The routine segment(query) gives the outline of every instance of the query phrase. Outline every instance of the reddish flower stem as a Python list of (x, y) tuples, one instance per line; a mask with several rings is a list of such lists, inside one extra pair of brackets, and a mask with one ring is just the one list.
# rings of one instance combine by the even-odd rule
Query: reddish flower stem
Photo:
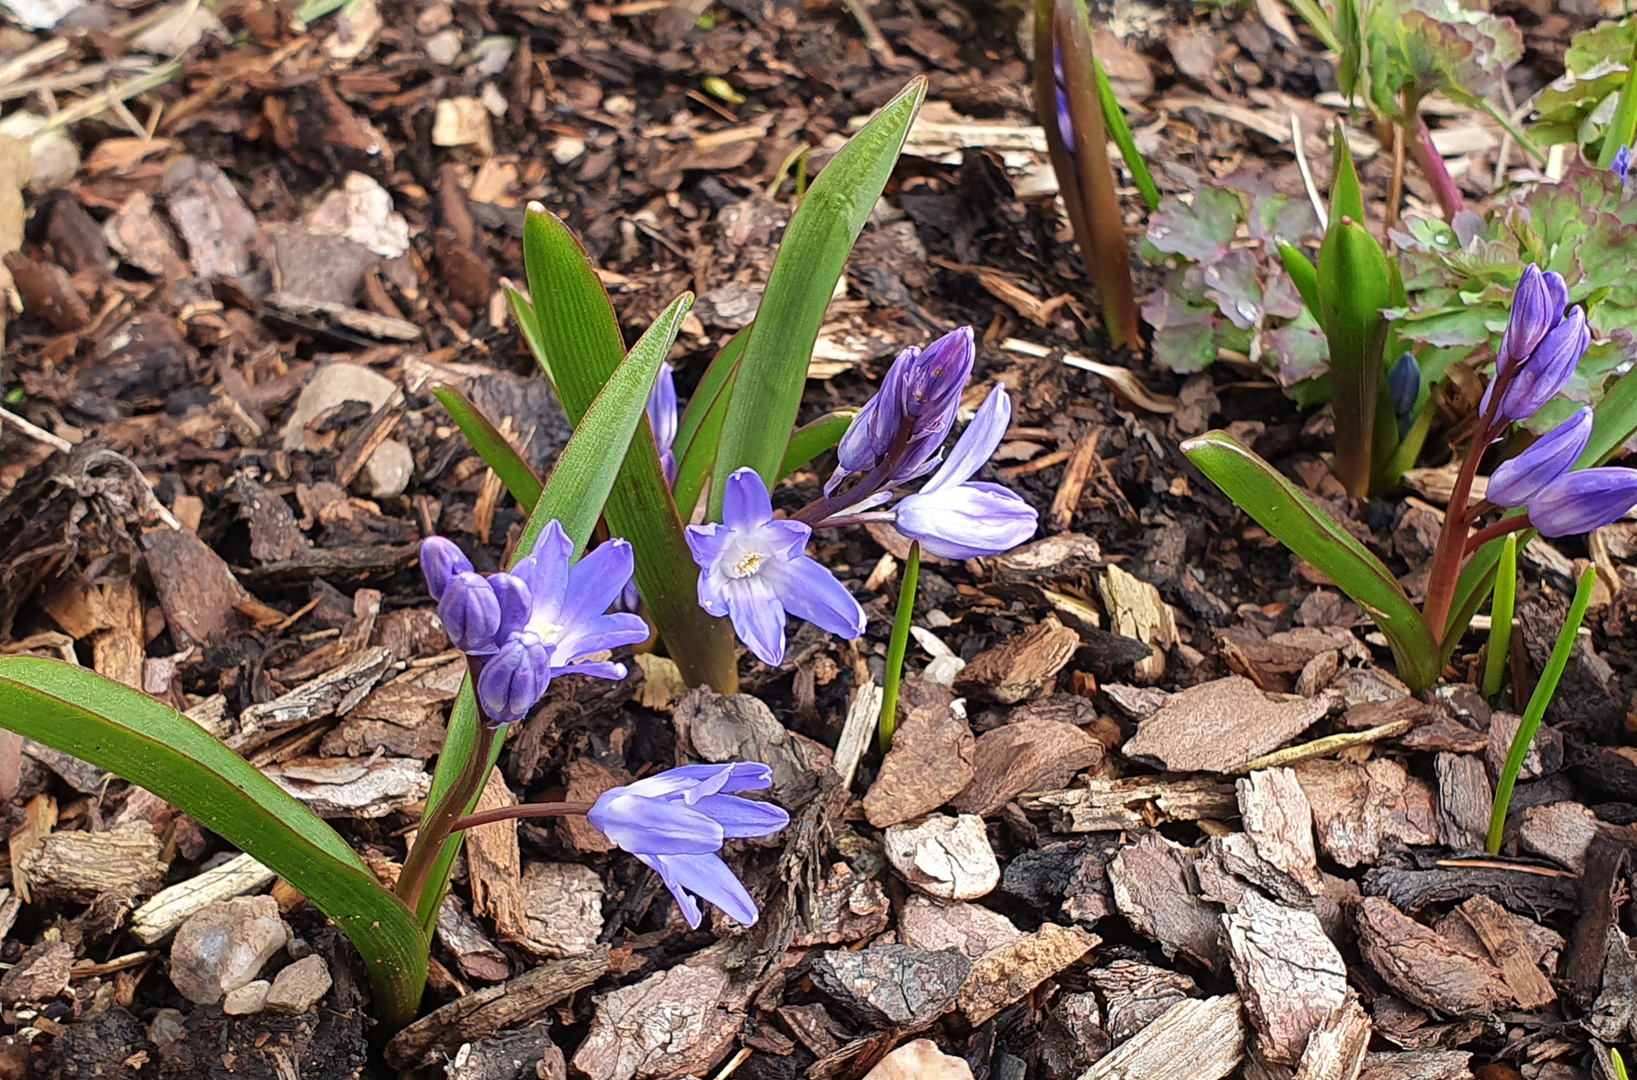
[(1464, 197), (1448, 172), (1443, 159), (1433, 144), (1429, 130), (1424, 120), (1417, 115), (1414, 120), (1414, 131), (1406, 133), (1410, 151), (1432, 189), (1446, 219), (1450, 220), (1459, 212), (1465, 209)]
[(1469, 555), (1474, 553), (1487, 543), (1504, 535), (1534, 527), (1529, 516), (1526, 512), (1523, 516), (1502, 519), (1470, 535), (1466, 541), (1464, 554)]
[(588, 813), (593, 804), (581, 802), (555, 802), (551, 803), (528, 803), (488, 810), (461, 817), (454, 822), (450, 831), (458, 831), (505, 820), (540, 817), (582, 816)]

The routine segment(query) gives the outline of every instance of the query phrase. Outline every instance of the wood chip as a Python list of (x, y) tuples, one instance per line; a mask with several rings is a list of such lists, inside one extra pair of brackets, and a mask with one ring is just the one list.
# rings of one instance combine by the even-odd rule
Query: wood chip
[(1152, 649), (1152, 656), (1134, 667), (1134, 679), (1140, 683), (1154, 684), (1164, 675), (1168, 650), (1180, 641), (1174, 614), (1154, 586), (1137, 578), (1116, 566), (1110, 566), (1098, 583), (1100, 594), (1110, 615), (1110, 630), (1115, 634), (1147, 643)]
[(104, 893), (122, 894), (128, 899), (151, 893), (162, 882), (167, 866), (160, 858), (163, 846), (149, 824), (137, 823), (107, 832), (66, 832), (50, 834), (24, 854), (17, 865), (29, 883), (31, 902), (56, 900), (87, 904), (101, 899)]
[(985, 896), (1000, 883), (1000, 868), (988, 840), (982, 819), (969, 815), (954, 817), (936, 814), (917, 826), (898, 825), (887, 828), (883, 838), (887, 858), (895, 870), (913, 887), (930, 896), (948, 900), (969, 900)]
[(151, 946), (161, 941), (195, 913), (210, 904), (255, 892), (271, 884), (275, 877), (274, 873), (250, 855), (242, 853), (190, 879), (162, 889), (132, 913), (130, 931), (142, 945)]
[(988, 817), (1025, 792), (1062, 787), (1079, 771), (1094, 768), (1103, 761), (1103, 745), (1077, 726), (1055, 720), (1025, 719), (996, 728), (977, 738), (974, 756), (975, 778), (952, 800), (956, 811)]
[(1264, 693), (1242, 676), (1230, 676), (1173, 693), (1160, 709), (1141, 723), (1135, 736), (1122, 747), (1126, 756), (1154, 760), (1170, 770), (1232, 773), (1238, 766), (1282, 744), (1301, 733), (1330, 711), (1327, 697), (1309, 699)]
[[(500, 821), (467, 830), (465, 846), (474, 916), (491, 920), (498, 935), (505, 940), (516, 940), (527, 932), (527, 923), (517, 826), (515, 821)], [(499, 769), (490, 772), (475, 809), (480, 812), (515, 805), (517, 800), (507, 786)]]
[(455, 1000), (409, 1024), (386, 1045), (385, 1059), (393, 1068), (408, 1069), (419, 1063), (432, 1064), (432, 1050), (442, 1045), (450, 1055), (463, 1043), (521, 1025), (542, 1014), (548, 1007), (593, 984), (608, 968), (608, 947), (600, 946), (588, 955), (565, 960), (547, 962), (506, 983), (482, 989)]
[(557, 958), (586, 954), (594, 950), (603, 928), (603, 885), (599, 876), (588, 867), (577, 864), (531, 862), (523, 872), (521, 906), (526, 922), (526, 930), (520, 935), (502, 935), (536, 955)]
[(452, 894), (446, 896), (439, 914), (437, 929), (438, 940), (452, 953), (462, 973), (471, 980), (489, 983), (502, 981), (510, 975), (510, 967), (505, 954), (486, 936), (481, 926), (466, 909), (459, 897)]
[(902, 945), (875, 945), (857, 952), (838, 950), (823, 952), (813, 959), (812, 976), (814, 985), (868, 1023), (916, 1031), (931, 1024), (955, 1005), (956, 998), (974, 965), (966, 957), (951, 951), (929, 951)]
[(355, 657), (304, 685), (264, 704), (251, 706), (240, 713), (238, 731), (225, 740), (230, 747), (244, 754), (265, 744), (276, 736), (299, 726), (336, 715), (342, 715), (363, 701), (392, 663), (391, 652), (383, 647), (367, 648)]
[(1312, 760), (1297, 764), (1293, 769), (1312, 810), (1320, 851), (1343, 867), (1375, 864), (1388, 840), (1407, 845), (1432, 845), (1438, 841), (1432, 788), (1392, 760), (1377, 758), (1363, 765), (1340, 761)]
[(1341, 954), (1325, 933), (1315, 914), (1278, 905), (1253, 891), (1246, 893), (1236, 912), (1222, 916), (1230, 959), (1247, 1017), (1260, 1034), (1259, 1051), (1267, 1060), (1288, 1065), (1298, 1064), (1312, 1034), (1343, 1004), (1347, 995), (1347, 972)]
[(352, 759), (299, 758), (263, 769), (266, 775), (320, 817), (378, 818), (407, 808), (423, 800), (430, 790), (432, 778), (425, 770), (425, 763), (415, 759), (389, 758), (367, 761)]
[(1021, 635), (974, 657), (956, 679), (956, 689), (962, 693), (983, 694), (1002, 704), (1015, 704), (1050, 688), (1059, 672), (1071, 660), (1081, 641), (1078, 633), (1062, 625), (1055, 616), (1049, 615)]
[(175, 529), (162, 529), (144, 534), (142, 541), (146, 562), (176, 647), (181, 650), (193, 645), (206, 648), (226, 639), (242, 625), (236, 609), (253, 598), (239, 583), (223, 559), (192, 533)]
[(1168, 957), (1181, 952), (1217, 972), (1225, 970), (1228, 957), (1221, 940), (1217, 911), (1199, 896), (1191, 868), (1199, 852), (1180, 845), (1155, 832), (1148, 832), (1116, 854), (1106, 870), (1116, 904), (1136, 930), (1158, 942)]
[(1525, 808), (1518, 834), (1518, 842), (1524, 849), (1554, 860), (1578, 873), (1585, 869), (1587, 852), (1598, 833), (1598, 818), (1589, 808), (1575, 802), (1562, 802)]
[(957, 1006), (974, 1027), (983, 1023), (1002, 1009), (1019, 1000), (1043, 982), (1077, 962), (1101, 941), (1098, 937), (1079, 928), (1046, 923), (1039, 930), (993, 950), (976, 961), (957, 998)]
[(1473, 1080), (1469, 1065), (1472, 1054), (1464, 1051), (1401, 1052), (1372, 1053), (1367, 1056), (1358, 1080)]
[(912, 894), (905, 902), (898, 918), (897, 931), (902, 944), (933, 951), (953, 950), (975, 960), (992, 951), (1016, 942), (1026, 936), (1004, 915), (976, 904), (961, 902), (947, 903)]
[(1438, 1012), (1456, 1016), (1487, 1016), (1513, 1003), (1513, 996), (1498, 969), (1486, 960), (1473, 957), (1451, 946), (1441, 935), (1404, 915), (1391, 902), (1379, 897), (1365, 897), (1358, 906), (1356, 918), (1361, 954), (1389, 986), (1413, 1003)]
[(1434, 759), (1439, 788), (1438, 817), (1440, 842), (1457, 849), (1482, 850), (1486, 838), (1493, 801), (1488, 779), (1482, 762), (1474, 756), (1440, 753)]
[(1091, 971), (1088, 976), (1107, 1002), (1107, 1032), (1115, 1042), (1123, 1042), (1148, 1026), (1177, 1004), (1194, 996), (1198, 991), (1195, 981), (1185, 974), (1140, 961), (1120, 959), (1112, 961), (1108, 966)]
[(1373, 1030), (1369, 1017), (1354, 995), (1349, 994), (1343, 1006), (1329, 1015), (1313, 1032), (1307, 1044), (1294, 1080), (1356, 1080), (1363, 1066)]
[(1540, 1010), (1555, 1003), (1558, 995), (1541, 969), (1538, 955), (1528, 940), (1526, 928), (1531, 925), (1528, 921), (1507, 911), (1488, 897), (1477, 895), (1455, 909), (1471, 928), (1491, 961), (1496, 964), (1521, 1009)]
[(1026, 810), (1051, 811), (1055, 829), (1064, 832), (1121, 832), (1159, 824), (1169, 820), (1217, 820), (1232, 816), (1238, 806), (1234, 786), (1202, 777), (1171, 780), (1137, 777), (1112, 780), (1093, 777), (1083, 788), (1033, 793), (1019, 800)]
[(829, 766), (832, 753), (825, 747), (788, 730), (761, 700), (748, 694), (720, 695), (706, 688), (695, 688), (677, 703), (673, 718), (677, 733), (679, 754), (691, 754), (707, 762), (758, 761), (771, 766), (776, 794), (792, 793), (813, 774)]
[(891, 748), (883, 760), (877, 777), (862, 801), (865, 814), (870, 823), (880, 829), (927, 815), (960, 794), (977, 774), (974, 764), (974, 740), (966, 718), (951, 707), (955, 696), (945, 688), (916, 683), (913, 693), (906, 695), (904, 714), (894, 734)]
[(1314, 846), (1312, 812), (1305, 794), (1291, 769), (1271, 769), (1257, 772), (1236, 782), (1244, 832), (1254, 846), (1256, 855), (1277, 874), (1268, 886), (1289, 902), (1303, 905), (1310, 902), (1324, 889)]
[(1176, 1004), (1162, 1016), (1093, 1065), (1079, 1080), (1221, 1080), (1238, 1068), (1245, 1054), (1245, 1031), (1239, 998), (1233, 994), (1205, 999), (1190, 999)]

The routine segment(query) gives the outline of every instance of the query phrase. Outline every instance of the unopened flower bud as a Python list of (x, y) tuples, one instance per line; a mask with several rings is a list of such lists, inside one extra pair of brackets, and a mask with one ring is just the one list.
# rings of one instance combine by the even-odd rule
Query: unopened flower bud
[(1486, 494), (1487, 499), (1499, 505), (1513, 508), (1522, 506), (1541, 489), (1569, 471), (1588, 443), (1593, 425), (1591, 408), (1581, 408), (1571, 417), (1516, 456), (1498, 466), (1492, 474)]
[(494, 650), (501, 623), (501, 604), (488, 578), (468, 570), (455, 575), (446, 585), (439, 603), (439, 616), (453, 646), (460, 651), (470, 654), (482, 654)]
[(433, 536), (423, 541), (420, 550), (420, 561), (430, 594), (434, 600), (440, 600), (449, 581), (458, 574), (473, 571), (472, 564), (454, 543), (443, 537)]

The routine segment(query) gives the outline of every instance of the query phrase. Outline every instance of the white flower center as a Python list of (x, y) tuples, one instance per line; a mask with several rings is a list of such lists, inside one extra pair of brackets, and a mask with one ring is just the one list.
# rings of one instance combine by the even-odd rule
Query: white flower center
[[(548, 622), (541, 618), (537, 618), (532, 620), (527, 624), (523, 633), (536, 635), (539, 641), (548, 644), (554, 643), (565, 627), (561, 624)], [(525, 644), (534, 644), (529, 642), (525, 640)]]
[(759, 552), (747, 552), (742, 554), (738, 560), (729, 570), (730, 575), (736, 578), (744, 578), (755, 574), (767, 557)]

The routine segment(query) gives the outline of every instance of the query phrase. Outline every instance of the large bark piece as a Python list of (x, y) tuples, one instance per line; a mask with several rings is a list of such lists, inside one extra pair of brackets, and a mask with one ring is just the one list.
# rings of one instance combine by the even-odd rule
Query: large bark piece
[(1328, 713), (1331, 703), (1328, 697), (1296, 698), (1262, 692), (1248, 679), (1232, 676), (1188, 688), (1171, 696), (1159, 710), (1142, 722), (1136, 735), (1122, 749), (1128, 757), (1156, 761), (1169, 770), (1230, 773), (1243, 764), (1289, 741)]
[(1222, 916), (1230, 958), (1246, 1014), (1261, 1036), (1260, 1051), (1269, 1061), (1295, 1066), (1301, 1059), (1311, 1034), (1347, 999), (1346, 968), (1338, 948), (1328, 939), (1315, 913), (1281, 906), (1252, 891), (1246, 893), (1236, 912)]
[(1199, 896), (1192, 866), (1199, 854), (1154, 832), (1148, 832), (1114, 856), (1107, 871), (1116, 904), (1135, 929), (1160, 943), (1167, 956), (1175, 956), (1179, 951), (1217, 972), (1225, 970), (1227, 955), (1221, 941), (1217, 911)]
[(1144, 1029), (1094, 1064), (1079, 1080), (1221, 1080), (1237, 1069), (1243, 1059), (1246, 1035), (1238, 996), (1227, 995), (1208, 999), (1191, 999), (1178, 1003)]
[(1356, 917), (1362, 957), (1379, 973), (1384, 981), (1407, 999), (1433, 1011), (1456, 1016), (1486, 1016), (1512, 1004), (1513, 996), (1495, 965), (1462, 952), (1436, 932), (1407, 917), (1385, 899), (1370, 896), (1360, 903)]

